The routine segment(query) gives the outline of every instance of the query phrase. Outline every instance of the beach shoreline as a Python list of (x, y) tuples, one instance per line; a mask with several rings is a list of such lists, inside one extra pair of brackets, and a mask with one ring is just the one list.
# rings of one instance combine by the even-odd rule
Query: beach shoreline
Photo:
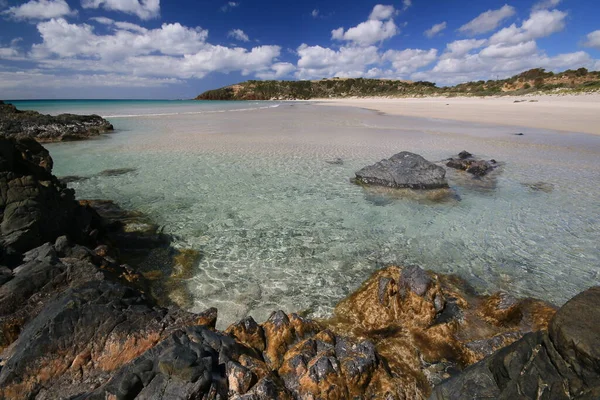
[(324, 106), (358, 107), (392, 115), (451, 120), (469, 122), (516, 126), (574, 133), (582, 133), (600, 135), (600, 126), (597, 122), (600, 114), (600, 93), (591, 94), (563, 95), (502, 96), (490, 97), (434, 97), (412, 98), (387, 98), (377, 97), (322, 99), (312, 99), (311, 101)]

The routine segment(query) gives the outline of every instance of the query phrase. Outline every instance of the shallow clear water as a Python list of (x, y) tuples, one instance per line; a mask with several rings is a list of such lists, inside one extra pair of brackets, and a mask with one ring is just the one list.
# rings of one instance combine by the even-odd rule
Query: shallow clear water
[[(134, 173), (110, 177), (96, 177), (72, 184), (80, 198), (105, 198), (147, 213), (177, 238), (177, 247), (201, 250), (207, 255), (196, 268), (195, 277), (187, 282), (195, 298), (195, 310), (218, 306), (221, 327), (248, 314), (262, 321), (272, 310), (307, 311), (313, 316), (326, 316), (337, 302), (361, 284), (375, 270), (386, 263), (415, 264), (435, 271), (459, 274), (483, 292), (504, 289), (523, 296), (534, 296), (560, 304), (584, 288), (600, 283), (600, 137), (516, 128), (381, 115), (367, 110), (337, 108), (301, 103), (283, 103), (275, 109), (272, 103), (257, 103), (254, 111), (182, 114), (186, 107), (171, 109), (173, 115), (109, 118), (119, 132), (97, 140), (49, 145), (57, 175), (92, 176), (108, 168), (138, 168)], [(505, 163), (501, 171), (482, 186), (458, 173), (448, 175), (460, 200), (437, 203), (389, 196), (353, 185), (349, 180), (357, 169), (403, 150), (414, 151), (435, 162), (464, 150)], [(522, 184), (541, 181), (555, 185), (552, 192), (535, 191)], [(342, 157), (344, 165), (332, 165), (325, 161)], [(139, 114), (122, 104), (122, 115)]]

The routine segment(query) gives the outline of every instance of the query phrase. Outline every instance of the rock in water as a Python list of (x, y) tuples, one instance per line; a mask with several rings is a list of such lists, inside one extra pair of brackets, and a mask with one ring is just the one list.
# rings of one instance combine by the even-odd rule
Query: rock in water
[(426, 189), (431, 189), (448, 188), (448, 183), (445, 177), (446, 172), (443, 167), (438, 166), (433, 163), (426, 160), (421, 156), (410, 152), (401, 152), (388, 159), (379, 162), (373, 165), (365, 167), (356, 173), (356, 182), (361, 184), (383, 186), (395, 188)]
[(113, 126), (106, 120), (97, 115), (85, 115), (63, 114), (57, 116), (53, 116), (41, 114), (35, 111), (23, 111), (17, 110), (15, 106), (0, 101), (0, 136), (19, 139), (26, 138), (32, 138), (39, 142), (50, 142), (67, 141), (87, 139), (114, 130)]
[(486, 175), (490, 172), (495, 168), (496, 164), (495, 160), (488, 161), (476, 159), (474, 155), (466, 151), (463, 151), (458, 154), (458, 158), (451, 158), (447, 160), (446, 166), (450, 168), (461, 170), (465, 171), (473, 175), (480, 177)]

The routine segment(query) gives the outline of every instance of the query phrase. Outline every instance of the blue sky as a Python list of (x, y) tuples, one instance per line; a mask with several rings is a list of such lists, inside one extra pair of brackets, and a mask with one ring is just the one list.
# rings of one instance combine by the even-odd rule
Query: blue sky
[(322, 0), (301, 2), (280, 0), (193, 1), (127, 0), (0, 0), (0, 98), (190, 98), (205, 90), (250, 79), (318, 79), (336, 76), (428, 80), (444, 86), (471, 80), (507, 77), (531, 68), (540, 67), (555, 71), (583, 67), (600, 71), (600, 2), (589, 0), (479, 0), (475, 2), (460, 0), (399, 0), (395, 2)]

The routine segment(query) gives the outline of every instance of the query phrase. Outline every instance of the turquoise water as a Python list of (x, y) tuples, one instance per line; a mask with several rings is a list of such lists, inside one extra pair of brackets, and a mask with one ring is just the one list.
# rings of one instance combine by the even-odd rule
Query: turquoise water
[[(176, 238), (176, 247), (200, 250), (207, 256), (196, 266), (194, 278), (186, 282), (195, 299), (195, 311), (211, 306), (219, 307), (220, 327), (249, 314), (262, 321), (274, 308), (289, 311), (307, 310), (312, 317), (327, 316), (339, 300), (358, 287), (375, 270), (385, 264), (416, 264), (439, 272), (459, 274), (481, 291), (507, 290), (522, 296), (533, 296), (560, 304), (584, 288), (600, 283), (600, 136), (380, 115), (366, 110), (326, 107), (313, 104), (257, 102), (243, 103), (135, 102), (95, 103), (95, 114), (120, 116), (108, 118), (118, 131), (96, 140), (48, 145), (55, 162), (56, 175), (79, 175), (91, 178), (71, 184), (79, 198), (111, 199), (147, 213)], [(480, 183), (453, 171), (448, 175), (457, 199), (440, 203), (366, 190), (349, 182), (357, 169), (403, 150), (416, 152), (435, 162), (465, 150), (504, 162), (500, 172)], [(82, 112), (90, 106), (89, 102), (64, 105), (36, 104), (44, 112)], [(134, 172), (119, 176), (97, 176), (100, 171), (116, 168), (136, 168)], [(527, 184), (541, 181), (553, 186), (549, 192), (532, 190)], [(326, 162), (339, 157), (345, 161), (341, 166)]]
[(231, 110), (255, 109), (272, 105), (264, 102), (244, 102), (240, 101), (222, 102), (186, 100), (13, 100), (7, 100), (21, 110), (34, 110), (46, 114), (56, 115), (62, 113), (87, 114), (97, 114), (107, 118), (152, 116), (179, 115), (213, 112), (221, 112)]

